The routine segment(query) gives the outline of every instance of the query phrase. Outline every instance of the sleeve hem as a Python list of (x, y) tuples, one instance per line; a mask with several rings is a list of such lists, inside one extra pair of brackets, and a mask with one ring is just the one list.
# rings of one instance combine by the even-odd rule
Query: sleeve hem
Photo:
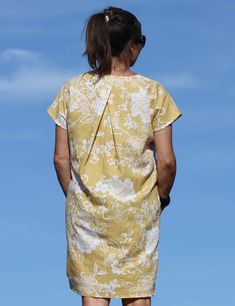
[(161, 127), (157, 127), (153, 128), (153, 132), (156, 132), (170, 125), (171, 124), (183, 115), (181, 112), (179, 113), (173, 118), (169, 121), (165, 123), (166, 124), (159, 126)]
[(52, 120), (54, 121), (54, 123), (58, 125), (62, 128), (66, 130), (67, 130), (67, 126), (63, 126), (65, 125), (61, 122), (60, 121), (57, 117), (52, 111), (51, 113), (51, 109), (47, 109), (47, 112)]
[(56, 115), (50, 110), (52, 109), (48, 109), (46, 110), (49, 115), (54, 122), (56, 119)]

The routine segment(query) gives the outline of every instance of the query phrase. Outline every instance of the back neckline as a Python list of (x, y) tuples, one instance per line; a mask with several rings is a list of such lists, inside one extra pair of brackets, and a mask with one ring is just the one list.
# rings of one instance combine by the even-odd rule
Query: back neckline
[(140, 76), (140, 74), (126, 75), (114, 75), (108, 74), (110, 75), (104, 75), (106, 76), (115, 77), (119, 77), (124, 78), (133, 77)]
[[(107, 74), (102, 77), (120, 78), (127, 78), (138, 77), (142, 75), (138, 73), (131, 75), (115, 75)], [(94, 76), (98, 76), (97, 74), (93, 74), (89, 72), (87, 72), (89, 75)]]

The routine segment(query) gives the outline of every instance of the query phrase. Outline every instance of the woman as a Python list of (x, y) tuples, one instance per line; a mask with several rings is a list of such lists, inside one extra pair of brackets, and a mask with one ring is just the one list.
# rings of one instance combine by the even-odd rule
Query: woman
[(169, 195), (176, 174), (176, 162), (172, 145), (172, 122), (179, 118), (182, 114), (162, 84), (129, 69), (136, 61), (145, 43), (145, 37), (141, 31), (141, 24), (133, 14), (120, 8), (109, 7), (89, 17), (86, 30), (86, 54), (92, 70), (76, 76), (65, 82), (47, 111), (56, 124), (54, 163), (59, 182), (66, 197), (66, 222), (67, 256), (66, 270), (71, 290), (82, 296), (83, 306), (109, 305), (111, 298), (122, 298), (123, 305), (150, 305), (152, 296), (156, 294), (155, 285), (158, 263), (160, 216), (164, 208), (170, 201)]

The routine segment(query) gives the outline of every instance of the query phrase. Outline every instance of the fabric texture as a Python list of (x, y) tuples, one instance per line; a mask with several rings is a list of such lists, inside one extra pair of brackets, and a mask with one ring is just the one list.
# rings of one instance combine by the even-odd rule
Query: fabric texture
[(70, 288), (78, 294), (86, 296), (118, 298), (146, 297), (156, 295), (156, 279), (158, 268), (158, 262), (160, 231), (160, 220), (161, 210), (157, 184), (156, 157), (151, 145), (153, 141), (153, 133), (162, 129), (171, 124), (183, 115), (163, 85), (157, 81), (140, 74), (129, 76), (119, 76), (107, 75), (100, 79), (88, 71), (66, 81), (60, 89), (53, 102), (46, 110), (56, 124), (67, 130), (68, 134), (71, 160), (71, 179), (68, 190), (65, 209), (67, 249), (66, 273), (69, 281)]

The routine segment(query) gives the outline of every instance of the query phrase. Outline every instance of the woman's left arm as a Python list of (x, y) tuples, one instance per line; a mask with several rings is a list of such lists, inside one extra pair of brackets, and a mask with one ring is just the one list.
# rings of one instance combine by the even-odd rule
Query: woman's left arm
[(70, 156), (69, 143), (68, 138), (68, 134), (67, 130), (63, 128), (56, 124), (55, 125), (55, 139), (54, 156), (53, 161), (59, 183), (65, 195), (66, 198), (69, 184), (71, 179), (71, 173)]

